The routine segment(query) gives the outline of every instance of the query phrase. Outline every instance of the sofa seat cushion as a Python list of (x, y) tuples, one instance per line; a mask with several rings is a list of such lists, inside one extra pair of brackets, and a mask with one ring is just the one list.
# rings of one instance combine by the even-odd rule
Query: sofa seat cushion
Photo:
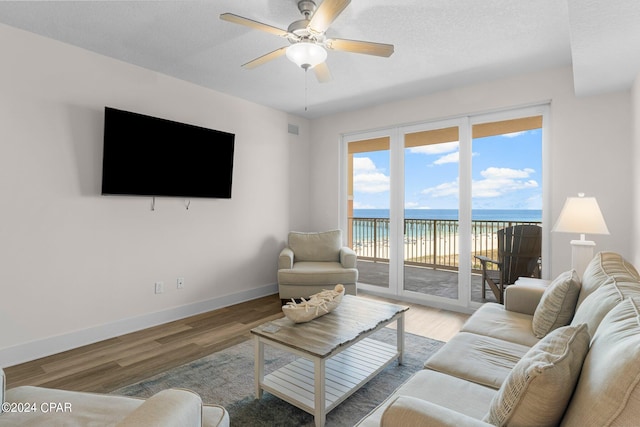
[(318, 285), (324, 284), (333, 286), (339, 283), (356, 283), (358, 275), (358, 270), (354, 268), (345, 269), (339, 262), (295, 262), (292, 269), (284, 269), (278, 271), (278, 284), (285, 285), (291, 284), (296, 285), (303, 285), (307, 284)]
[(387, 408), (383, 414), (380, 427), (420, 426), (439, 427), (492, 427), (491, 425), (475, 418), (470, 417), (424, 400), (408, 396), (399, 396)]
[(413, 375), (407, 382), (400, 387), (387, 399), (356, 426), (363, 427), (380, 427), (383, 413), (389, 405), (393, 403), (398, 396), (409, 396), (423, 400), (480, 420), (486, 413), (490, 403), (496, 393), (494, 389), (431, 370), (422, 370)]
[(460, 331), (488, 336), (515, 343), (531, 347), (536, 344), (539, 340), (534, 334), (532, 328), (532, 315), (505, 310), (504, 306), (496, 303), (485, 303), (467, 320)]
[(591, 347), (582, 368), (582, 372), (570, 405), (563, 419), (562, 426), (636, 426), (640, 420), (640, 298), (628, 298), (621, 302), (604, 317), (592, 340)]
[(530, 347), (506, 341), (491, 337), (463, 332), (459, 332), (425, 362), (425, 368), (433, 370), (493, 388), (499, 389), (507, 376), (520, 359), (529, 351)]
[(341, 230), (334, 230), (323, 232), (290, 232), (288, 238), (288, 246), (294, 253), (295, 261), (332, 261), (339, 262), (340, 250), (342, 243), (342, 237)]
[(580, 280), (575, 270), (571, 270), (560, 274), (545, 290), (541, 299), (534, 313), (532, 323), (533, 331), (537, 338), (542, 338), (550, 332), (559, 327), (568, 325), (572, 320), (580, 290)]
[(619, 282), (636, 282), (640, 281), (640, 275), (632, 264), (627, 261), (619, 254), (612, 252), (599, 252), (589, 263), (586, 268), (582, 278), (582, 286), (577, 305), (579, 307), (586, 297), (612, 278)]
[(590, 337), (585, 324), (577, 326), (565, 326), (551, 332), (530, 350), (515, 366), (496, 395), (484, 420), (496, 426), (556, 426), (561, 420), (575, 387), (585, 357), (589, 348)]

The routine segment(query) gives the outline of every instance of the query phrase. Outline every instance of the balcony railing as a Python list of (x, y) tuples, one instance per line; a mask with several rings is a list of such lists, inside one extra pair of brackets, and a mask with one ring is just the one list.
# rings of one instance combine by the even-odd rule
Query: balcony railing
[[(458, 270), (459, 254), (459, 237), (458, 228), (459, 224), (457, 220), (423, 219), (404, 219), (404, 264), (452, 270)], [(389, 218), (350, 218), (350, 243), (360, 259), (385, 262), (389, 262)], [(472, 255), (483, 255), (497, 260), (497, 231), (506, 227), (523, 224), (541, 225), (541, 222), (533, 221), (520, 222), (513, 221), (473, 220), (472, 225)], [(472, 270), (477, 273), (481, 267), (473, 258)]]

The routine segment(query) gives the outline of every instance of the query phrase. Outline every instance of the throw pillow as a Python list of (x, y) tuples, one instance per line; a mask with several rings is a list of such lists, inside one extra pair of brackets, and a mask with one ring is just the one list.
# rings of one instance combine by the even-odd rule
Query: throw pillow
[(483, 420), (496, 426), (514, 425), (519, 426), (554, 426), (558, 425), (564, 413), (578, 379), (583, 362), (589, 347), (590, 337), (585, 324), (558, 328), (550, 333), (528, 351), (512, 370), (491, 402), (489, 411)]
[(532, 324), (534, 334), (538, 338), (542, 338), (551, 331), (559, 327), (568, 325), (572, 319), (580, 291), (580, 281), (575, 269), (561, 274), (547, 287), (534, 313)]

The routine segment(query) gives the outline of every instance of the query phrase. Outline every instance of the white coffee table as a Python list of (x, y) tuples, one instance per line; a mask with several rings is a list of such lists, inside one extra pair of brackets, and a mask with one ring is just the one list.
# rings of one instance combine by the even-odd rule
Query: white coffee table
[[(268, 322), (251, 330), (255, 343), (255, 387), (257, 400), (266, 391), (313, 415), (317, 427), (324, 426), (327, 412), (333, 409), (380, 372), (394, 360), (401, 364), (404, 344), (404, 313), (409, 307), (375, 301), (345, 294), (340, 305), (332, 312), (306, 323), (296, 324), (286, 318)], [(293, 362), (267, 375), (264, 371), (264, 344), (301, 356)], [(396, 345), (378, 341), (367, 336), (395, 321), (397, 324)], [(267, 332), (270, 326), (278, 326), (277, 332)]]

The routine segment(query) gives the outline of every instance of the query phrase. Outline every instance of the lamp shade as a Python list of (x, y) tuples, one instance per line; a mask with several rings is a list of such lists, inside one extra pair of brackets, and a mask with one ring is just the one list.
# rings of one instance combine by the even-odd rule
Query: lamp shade
[(306, 69), (312, 68), (326, 60), (327, 54), (326, 50), (321, 46), (317, 44), (306, 42), (300, 42), (291, 45), (286, 49), (286, 57), (300, 67)]
[(554, 232), (560, 232), (586, 234), (610, 234), (598, 204), (594, 197), (568, 197), (552, 230)]

